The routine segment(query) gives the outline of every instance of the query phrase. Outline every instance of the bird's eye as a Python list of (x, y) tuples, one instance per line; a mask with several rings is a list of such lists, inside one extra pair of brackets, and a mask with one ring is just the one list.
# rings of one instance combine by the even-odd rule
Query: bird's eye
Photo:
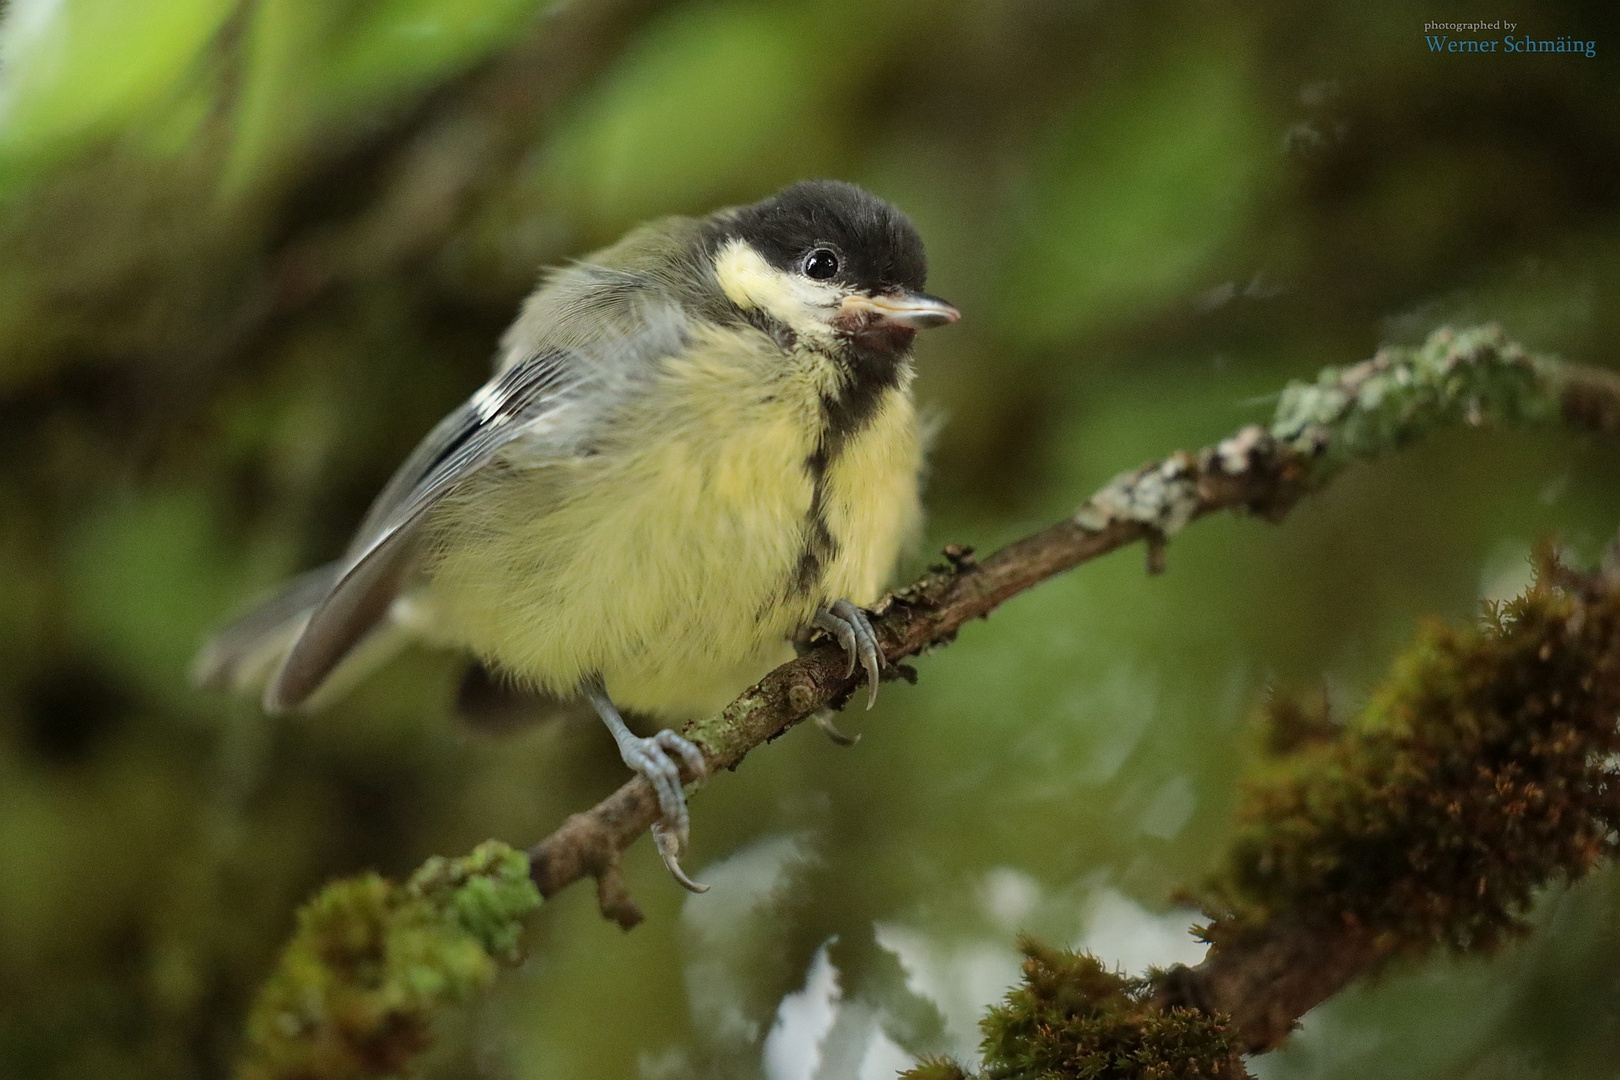
[(803, 273), (812, 279), (824, 281), (832, 278), (838, 273), (840, 266), (839, 258), (833, 251), (823, 248), (818, 248), (808, 254), (802, 264)]

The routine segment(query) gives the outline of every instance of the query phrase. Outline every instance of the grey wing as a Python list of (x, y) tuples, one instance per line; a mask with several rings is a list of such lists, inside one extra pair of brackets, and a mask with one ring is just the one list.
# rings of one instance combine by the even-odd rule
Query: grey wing
[(500, 372), (468, 400), (438, 423), (392, 476), (369, 509), (347, 551), (346, 559), (359, 560), (409, 523), (466, 475), (486, 462), (517, 435), (541, 436), (546, 427), (560, 428), (566, 404), (584, 381), (579, 357), (571, 351), (553, 348), (535, 353)]
[(281, 712), (305, 702), (360, 640), (385, 617), (411, 569), (412, 540), (424, 515), (442, 497), (520, 436), (543, 438), (547, 428), (561, 427), (577, 405), (582, 377), (580, 357), (565, 350), (545, 350), (507, 368), (438, 424), (392, 477), (367, 514), (340, 566), (263, 695), (266, 711)]

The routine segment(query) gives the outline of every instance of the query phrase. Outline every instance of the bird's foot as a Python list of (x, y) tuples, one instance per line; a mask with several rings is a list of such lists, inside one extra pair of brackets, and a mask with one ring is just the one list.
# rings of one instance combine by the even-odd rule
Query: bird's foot
[(652, 826), (654, 841), (667, 869), (680, 885), (693, 892), (705, 892), (708, 887), (691, 880), (678, 862), (689, 838), (690, 819), (676, 756), (683, 762), (694, 781), (706, 777), (706, 764), (700, 748), (671, 729), (664, 729), (649, 737), (639, 737), (632, 733), (608, 696), (601, 676), (590, 676), (580, 683), (581, 694), (590, 702), (613, 736), (625, 765), (648, 781), (656, 794), (661, 814), (660, 820)]
[(621, 758), (628, 767), (649, 781), (657, 797), (662, 818), (651, 827), (654, 841), (666, 867), (679, 884), (693, 892), (707, 892), (708, 886), (694, 882), (684, 871), (678, 861), (689, 840), (690, 818), (676, 757), (683, 762), (694, 779), (701, 779), (707, 771), (701, 749), (671, 729), (664, 729), (647, 738), (631, 736), (619, 740)]
[(840, 599), (816, 614), (813, 625), (831, 635), (849, 656), (846, 677), (854, 673), (858, 660), (867, 675), (868, 693), (867, 709), (875, 703), (880, 683), (883, 662), (877, 640), (867, 613), (847, 599)]

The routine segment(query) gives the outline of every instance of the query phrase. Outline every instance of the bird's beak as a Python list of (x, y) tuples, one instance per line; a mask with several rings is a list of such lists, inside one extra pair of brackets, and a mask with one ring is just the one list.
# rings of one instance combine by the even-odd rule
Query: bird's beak
[(887, 327), (921, 330), (953, 323), (960, 319), (960, 312), (950, 304), (928, 293), (869, 296), (858, 294), (846, 298), (841, 305), (846, 316), (863, 317), (873, 323)]

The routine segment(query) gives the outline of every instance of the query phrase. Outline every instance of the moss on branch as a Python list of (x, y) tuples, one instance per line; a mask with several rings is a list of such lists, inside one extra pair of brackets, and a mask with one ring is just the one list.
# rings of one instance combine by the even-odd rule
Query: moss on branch
[(521, 919), (540, 905), (540, 896), (529, 878), (527, 857), (499, 842), (488, 841), (462, 859), (430, 858), (403, 887), (372, 873), (328, 885), (299, 912), (296, 931), (249, 1016), (246, 1052), (238, 1072), (239, 1080), (349, 1080), (397, 1075), (432, 1042), (432, 1017), (445, 1007), (463, 1001), (494, 979), (499, 963), (517, 960)]
[[(1620, 788), (1610, 763), (1620, 748), (1620, 594), (1609, 588), (1560, 588), (1564, 574), (1544, 551), (1534, 587), (1505, 606), (1489, 606), (1476, 626), (1426, 625), (1367, 706), (1334, 737), (1295, 742), (1296, 749), (1264, 760), (1246, 782), (1231, 851), (1206, 900), (1222, 916), (1209, 928), (1217, 947), (1269, 924), (1285, 913), (1327, 925), (1357, 924), (1404, 952), (1442, 945), (1457, 949), (1487, 949), (1526, 928), (1522, 917), (1535, 892), (1554, 880), (1578, 878), (1615, 850), (1620, 821)], [(1268, 707), (1267, 725), (1298, 728), (1297, 707), (1285, 702)]]
[(1199, 967), (1174, 969), (1160, 987), (1161, 1005), (1190, 1004), (1232, 1017), (1246, 1050), (1261, 1050), (1282, 1041), (1299, 1017), (1356, 978), (1401, 955), (1416, 956), (1437, 948), (1486, 952), (1527, 929), (1525, 914), (1540, 889), (1579, 878), (1616, 853), (1620, 792), (1613, 764), (1620, 747), (1620, 584), (1610, 575), (1575, 575), (1541, 552), (1535, 585), (1509, 605), (1487, 607), (1478, 623), (1457, 627), (1427, 624), (1359, 715), (1339, 728), (1319, 710), (1277, 700), (1265, 709), (1267, 753), (1245, 782), (1232, 848), (1202, 897), (1214, 920), (1204, 931), (1214, 947)]
[[(1161, 1009), (1154, 1004), (1151, 980), (1114, 974), (1088, 954), (1050, 948), (1026, 937), (1019, 942), (1024, 955), (1021, 984), (983, 1019), (983, 1080), (1237, 1080), (1249, 1076), (1241, 1064), (1237, 1042), (1226, 1019), (1189, 1008)], [(971, 1075), (954, 1062), (935, 1058), (902, 1074), (902, 1080), (962, 1080)]]

